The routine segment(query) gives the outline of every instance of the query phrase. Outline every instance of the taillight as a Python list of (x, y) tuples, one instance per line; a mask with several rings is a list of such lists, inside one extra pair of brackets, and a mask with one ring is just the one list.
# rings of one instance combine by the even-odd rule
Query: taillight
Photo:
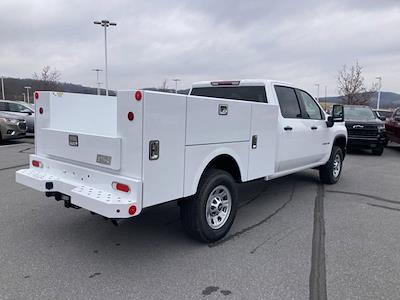
[(130, 187), (128, 185), (116, 182), (113, 182), (112, 185), (112, 187), (116, 190), (128, 193), (130, 191)]
[(142, 92), (140, 91), (136, 91), (135, 94), (135, 98), (138, 102), (139, 101), (142, 99)]
[(41, 106), (39, 109), (39, 113), (42, 114), (43, 114), (43, 108)]
[(130, 215), (134, 215), (136, 213), (137, 209), (135, 205), (131, 205), (128, 210), (128, 212)]
[(35, 92), (34, 95), (35, 100), (38, 100), (39, 98), (39, 93), (37, 92)]
[(129, 121), (133, 121), (134, 117), (134, 113), (133, 112), (129, 112), (128, 115), (128, 119)]
[(41, 167), (42, 165), (40, 161), (36, 160), (32, 160), (32, 166), (35, 167)]

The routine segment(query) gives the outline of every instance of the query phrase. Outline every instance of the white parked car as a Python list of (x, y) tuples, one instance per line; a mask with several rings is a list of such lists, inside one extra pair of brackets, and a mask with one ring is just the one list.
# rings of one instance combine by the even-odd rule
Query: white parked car
[(27, 125), (27, 132), (32, 133), (34, 132), (34, 118), (35, 120), (34, 112), (34, 108), (32, 104), (30, 104), (20, 101), (0, 100), (0, 111), (6, 112), (13, 115), (17, 116), (25, 120)]
[(139, 215), (143, 208), (178, 199), (184, 228), (194, 237), (205, 242), (212, 242), (222, 238), (229, 230), (235, 217), (238, 202), (237, 183), (262, 178), (269, 180), (309, 168), (319, 168), (321, 182), (329, 184), (336, 183), (340, 178), (347, 140), (347, 133), (343, 120), (343, 106), (334, 106), (333, 116), (328, 116), (309, 93), (290, 84), (270, 80), (206, 81), (194, 84), (189, 95), (184, 95), (135, 90), (119, 91), (117, 97), (45, 92), (36, 93), (36, 153), (30, 156), (30, 168), (17, 171), (16, 181), (64, 201), (66, 207), (83, 208), (111, 219), (129, 218)]

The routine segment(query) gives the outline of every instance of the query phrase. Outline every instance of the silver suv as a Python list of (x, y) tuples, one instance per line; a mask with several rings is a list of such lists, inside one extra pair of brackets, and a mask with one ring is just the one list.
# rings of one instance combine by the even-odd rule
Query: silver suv
[(15, 116), (20, 119), (24, 119), (26, 121), (27, 125), (27, 132), (32, 133), (34, 132), (34, 109), (33, 104), (30, 104), (20, 101), (0, 100), (0, 113), (3, 112), (14, 115)]
[(3, 141), (12, 139), (21, 138), (26, 136), (27, 127), (26, 122), (25, 120), (12, 114), (5, 113), (0, 111), (0, 143), (4, 142)]

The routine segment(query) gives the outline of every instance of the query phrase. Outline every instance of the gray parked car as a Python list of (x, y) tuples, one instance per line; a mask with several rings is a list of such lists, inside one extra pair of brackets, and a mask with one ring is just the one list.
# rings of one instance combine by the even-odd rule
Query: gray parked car
[(34, 118), (35, 120), (34, 112), (34, 108), (32, 104), (30, 104), (20, 101), (0, 100), (0, 112), (4, 112), (15, 115), (21, 119), (21, 118), (25, 120), (27, 125), (27, 132), (32, 133), (34, 132)]
[(6, 113), (0, 111), (0, 143), (2, 143), (2, 141), (19, 138), (26, 137), (27, 125), (25, 120), (13, 114)]

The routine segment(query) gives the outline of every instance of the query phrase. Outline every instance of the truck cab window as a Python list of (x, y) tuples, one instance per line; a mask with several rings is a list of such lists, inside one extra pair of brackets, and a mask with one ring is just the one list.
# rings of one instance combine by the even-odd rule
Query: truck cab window
[(306, 115), (309, 119), (315, 119), (319, 120), (323, 119), (321, 111), (319, 107), (316, 103), (314, 99), (307, 93), (301, 90), (299, 90), (299, 92), (303, 101)]
[(279, 86), (275, 86), (275, 90), (278, 98), (280, 108), (282, 116), (285, 118), (302, 118), (302, 116), (298, 100), (294, 89), (289, 87)]
[(238, 86), (236, 87), (196, 87), (191, 90), (191, 95), (198, 96), (217, 98), (222, 98), (236, 100), (241, 100), (258, 102), (262, 102), (267, 103), (267, 98), (265, 90), (265, 86)]

